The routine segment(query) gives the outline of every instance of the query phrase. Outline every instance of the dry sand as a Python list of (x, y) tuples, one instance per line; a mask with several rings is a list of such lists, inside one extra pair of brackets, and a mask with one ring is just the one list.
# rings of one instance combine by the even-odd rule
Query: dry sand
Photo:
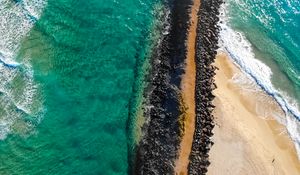
[(214, 129), (214, 135), (212, 139), (215, 143), (210, 152), (210, 158), (211, 164), (208, 169), (208, 175), (300, 175), (300, 165), (294, 145), (286, 133), (285, 127), (274, 120), (274, 116), (283, 116), (283, 113), (278, 105), (272, 98), (267, 95), (248, 79), (224, 53), (219, 53), (215, 63), (218, 68), (216, 78), (217, 89), (214, 92), (216, 98), (214, 102), (216, 106), (215, 112), (216, 126)]
[(180, 146), (179, 157), (175, 164), (175, 173), (179, 175), (187, 174), (187, 169), (189, 161), (189, 155), (191, 151), (194, 133), (195, 127), (195, 82), (196, 76), (195, 53), (196, 35), (197, 23), (197, 15), (200, 5), (200, 0), (194, 0), (194, 3), (191, 9), (191, 18), (190, 20), (191, 24), (189, 30), (188, 38), (187, 43), (187, 55), (185, 69), (185, 73), (182, 78), (182, 82), (181, 86), (182, 92), (182, 104), (185, 109), (184, 118), (185, 116), (184, 125), (184, 131), (182, 140)]

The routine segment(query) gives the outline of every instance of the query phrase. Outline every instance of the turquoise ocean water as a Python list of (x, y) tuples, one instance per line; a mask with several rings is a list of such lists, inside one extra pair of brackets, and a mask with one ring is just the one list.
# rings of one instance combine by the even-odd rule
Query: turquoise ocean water
[(286, 113), (286, 116), (281, 116), (282, 123), (285, 124), (291, 137), (295, 143), (298, 153), (300, 153), (300, 114), (299, 110), (300, 98), (300, 10), (300, 0), (294, 0), (226, 0), (221, 10), (221, 18), (223, 22), (220, 25), (222, 29), (220, 35), (221, 47), (228, 52), (235, 62), (269, 94), (277, 101)]
[(139, 103), (142, 89), (142, 81), (155, 36), (154, 32), (158, 22), (158, 17), (162, 6), (160, 0), (80, 0), (76, 1), (66, 0), (0, 0), (0, 140), (0, 174), (14, 175), (53, 174), (107, 174), (127, 174), (129, 169), (130, 155), (133, 145), (133, 139), (131, 128), (135, 121), (134, 114)]

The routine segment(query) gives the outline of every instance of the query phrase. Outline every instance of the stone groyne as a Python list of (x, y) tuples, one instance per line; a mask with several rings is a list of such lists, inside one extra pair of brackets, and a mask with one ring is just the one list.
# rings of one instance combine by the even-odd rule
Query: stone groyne
[(211, 92), (217, 87), (214, 83), (215, 69), (217, 69), (213, 65), (217, 52), (218, 46), (218, 35), (219, 31), (218, 22), (219, 8), (223, 0), (201, 0), (200, 9), (198, 15), (198, 22), (196, 44), (196, 116), (195, 131), (193, 140), (192, 149), (190, 156), (190, 162), (188, 168), (188, 174), (195, 175), (199, 175), (206, 174), (209, 163), (208, 153), (213, 143), (210, 138), (213, 135), (212, 130), (214, 127), (214, 118), (212, 114), (214, 107), (212, 103), (214, 96)]
[(135, 174), (174, 174), (175, 161), (178, 156), (178, 150), (181, 138), (180, 137), (180, 128), (179, 117), (181, 112), (180, 109), (180, 89), (181, 77), (184, 72), (184, 66), (183, 66), (187, 51), (186, 44), (187, 36), (189, 25), (189, 19), (190, 9), (192, 2), (191, 0), (174, 0), (165, 2), (169, 12), (166, 11), (167, 18), (166, 25), (168, 26), (169, 30), (162, 35), (160, 44), (153, 53), (151, 64), (152, 65), (148, 79), (150, 82), (145, 94), (146, 101), (144, 105), (144, 111), (145, 123), (142, 129), (143, 137), (137, 147), (136, 157), (134, 167)]

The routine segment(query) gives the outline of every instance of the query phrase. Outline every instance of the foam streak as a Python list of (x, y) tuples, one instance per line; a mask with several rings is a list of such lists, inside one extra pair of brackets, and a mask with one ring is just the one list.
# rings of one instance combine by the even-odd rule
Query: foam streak
[(273, 97), (276, 102), (280, 105), (282, 109), (286, 114), (285, 119), (286, 122), (284, 123), (287, 128), (288, 132), (290, 136), (294, 142), (297, 149), (299, 159), (300, 157), (300, 128), (299, 124), (300, 118), (300, 113), (297, 102), (274, 87), (271, 81), (272, 73), (271, 69), (265, 64), (257, 59), (252, 49), (251, 43), (245, 37), (242, 32), (235, 31), (229, 26), (227, 16), (226, 17), (227, 10), (225, 5), (223, 5), (220, 17), (221, 21), (219, 24), (221, 27), (220, 38), (219, 42), (222, 50), (228, 53), (231, 58), (241, 69), (244, 72), (253, 80), (268, 94)]

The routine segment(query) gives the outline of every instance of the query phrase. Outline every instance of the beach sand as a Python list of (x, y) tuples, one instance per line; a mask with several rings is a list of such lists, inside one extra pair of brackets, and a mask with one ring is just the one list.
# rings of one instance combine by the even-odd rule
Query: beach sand
[(214, 135), (212, 138), (214, 144), (210, 152), (210, 158), (211, 164), (208, 169), (208, 175), (296, 175), (300, 174), (300, 165), (295, 148), (291, 140), (288, 136), (285, 127), (275, 120), (274, 117), (280, 118), (284, 114), (276, 102), (243, 74), (233, 62), (229, 59), (225, 53), (219, 53), (216, 60), (215, 64), (219, 69), (215, 78), (217, 86), (217, 89), (213, 92), (216, 96), (214, 103), (216, 106), (214, 113), (216, 124), (214, 131)]
[(182, 82), (181, 87), (182, 91), (182, 107), (184, 110), (184, 119), (183, 123), (184, 130), (179, 152), (179, 157), (175, 164), (175, 173), (179, 175), (187, 174), (187, 170), (189, 161), (189, 156), (191, 151), (193, 140), (194, 133), (195, 129), (195, 91), (196, 73), (195, 54), (196, 34), (197, 24), (198, 18), (197, 20), (197, 15), (200, 5), (200, 0), (194, 0), (193, 6), (191, 8), (191, 18), (190, 20), (191, 24), (189, 30), (187, 44), (187, 57), (185, 63), (186, 63), (185, 68), (185, 73), (182, 78)]

